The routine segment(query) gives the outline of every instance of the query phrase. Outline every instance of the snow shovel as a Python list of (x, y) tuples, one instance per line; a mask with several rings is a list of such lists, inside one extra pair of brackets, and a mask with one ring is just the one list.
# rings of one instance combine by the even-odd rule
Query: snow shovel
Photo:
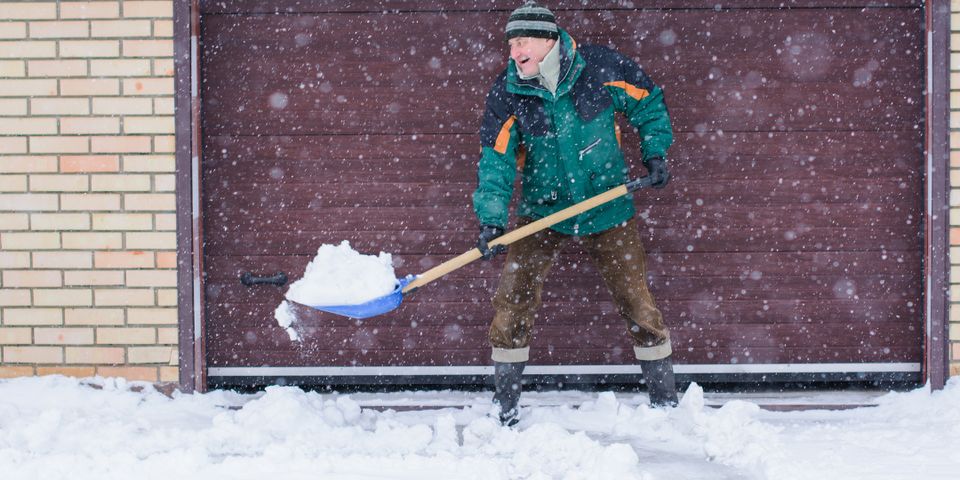
[[(396, 287), (391, 293), (360, 304), (346, 305), (306, 305), (314, 309), (357, 319), (362, 319), (386, 313), (395, 309), (400, 305), (404, 294), (408, 294), (425, 285), (482, 257), (479, 248), (474, 248), (417, 276), (409, 275), (397, 281)], [(489, 246), (508, 245), (555, 224), (644, 187), (649, 187), (651, 183), (650, 176), (639, 178), (595, 196), (507, 233), (489, 242)]]

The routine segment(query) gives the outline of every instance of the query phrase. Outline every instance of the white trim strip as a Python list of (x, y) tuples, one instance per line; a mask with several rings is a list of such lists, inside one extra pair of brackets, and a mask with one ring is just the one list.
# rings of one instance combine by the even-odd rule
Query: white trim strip
[[(493, 373), (493, 366), (461, 366), (439, 367), (417, 366), (372, 366), (370, 367), (210, 367), (207, 374), (211, 377), (265, 376), (419, 376), (442, 375), (489, 375)], [(921, 372), (921, 363), (841, 363), (804, 364), (734, 364), (716, 365), (706, 364), (674, 365), (674, 372), (680, 374), (799, 373), (846, 373), (891, 372)], [(640, 365), (566, 365), (560, 366), (528, 365), (523, 373), (531, 375), (579, 375), (602, 374), (641, 374)]]

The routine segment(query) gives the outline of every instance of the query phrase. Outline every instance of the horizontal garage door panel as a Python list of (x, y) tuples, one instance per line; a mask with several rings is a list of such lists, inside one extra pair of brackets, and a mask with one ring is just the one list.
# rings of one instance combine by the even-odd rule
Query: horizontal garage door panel
[[(204, 49), (205, 103), (216, 103), (229, 94), (237, 108), (208, 111), (203, 128), (210, 135), (316, 134), (405, 133), (473, 133), (487, 87), (503, 67), (506, 50), (502, 40), (503, 17), (486, 13), (453, 12), (441, 15), (427, 13), (258, 16), (254, 17), (212, 16), (204, 21), (204, 41), (213, 46)], [(906, 10), (893, 15), (884, 10), (836, 9), (826, 13), (816, 10), (756, 10), (725, 12), (626, 12), (616, 15), (593, 12), (577, 13), (567, 20), (571, 30), (583, 43), (602, 39), (628, 55), (637, 57), (657, 82), (667, 86), (667, 98), (678, 129), (688, 131), (699, 125), (722, 130), (836, 129), (853, 130), (908, 130), (921, 118), (923, 101), (922, 52), (917, 49), (923, 18), (921, 10)], [(282, 34), (249, 36), (250, 32), (286, 32)]]
[[(641, 191), (634, 196), (648, 258), (650, 286), (671, 329), (677, 362), (686, 364), (919, 362), (922, 354), (923, 94), (923, 10), (877, 6), (916, 6), (916, 2), (789, 2), (795, 9), (771, 9), (768, 2), (734, 1), (718, 12), (696, 2), (667, 0), (633, 11), (609, 2), (551, 4), (578, 42), (608, 44), (637, 59), (665, 89), (676, 136), (669, 160), (674, 178), (668, 189)], [(287, 287), (240, 285), (240, 273), (300, 275), (320, 245), (348, 240), (361, 253), (392, 252), (398, 275), (422, 272), (472, 247), (477, 237), (471, 197), (476, 186), (477, 134), (486, 89), (506, 63), (502, 21), (517, 2), (494, 2), (478, 13), (473, 2), (204, 2), (202, 23), (202, 82), (204, 281), (208, 366), (432, 366), (489, 364), (486, 333), (502, 261), (473, 263), (409, 295), (395, 312), (361, 322), (315, 311), (302, 311), (303, 342), (291, 342), (272, 316)], [(580, 247), (572, 244), (562, 252), (545, 286), (530, 361), (543, 365), (635, 364), (624, 326), (599, 276)], [(642, 175), (638, 135), (620, 119), (631, 178)]]

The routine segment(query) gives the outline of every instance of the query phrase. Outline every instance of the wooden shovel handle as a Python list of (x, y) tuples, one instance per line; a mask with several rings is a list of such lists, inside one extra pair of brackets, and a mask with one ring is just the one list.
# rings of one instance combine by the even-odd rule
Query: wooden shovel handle
[[(490, 247), (497, 245), (508, 245), (546, 228), (624, 195), (645, 185), (637, 182), (645, 178), (612, 189), (528, 224), (503, 235), (489, 242)], [(481, 250), (474, 248), (423, 273), (405, 287), (401, 292), (406, 293), (429, 283), (470, 263), (482, 257)]]

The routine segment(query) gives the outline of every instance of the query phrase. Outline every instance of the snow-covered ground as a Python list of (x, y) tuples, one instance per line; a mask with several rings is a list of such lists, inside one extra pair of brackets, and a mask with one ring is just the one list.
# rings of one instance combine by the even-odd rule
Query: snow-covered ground
[[(919, 390), (868, 397), (877, 406), (838, 411), (771, 412), (731, 395), (706, 395), (694, 384), (686, 392), (678, 409), (650, 410), (642, 394), (567, 392), (525, 394), (522, 424), (516, 429), (502, 428), (488, 417), (490, 394), (454, 392), (412, 392), (345, 395), (310, 393), (291, 387), (273, 387), (252, 396), (217, 390), (208, 394), (163, 396), (148, 385), (115, 379), (76, 379), (53, 376), (0, 381), (0, 479), (19, 479), (413, 479), (818, 479), (960, 479), (960, 379), (953, 379), (944, 391)], [(431, 408), (408, 409), (411, 403)], [(791, 403), (804, 403), (804, 398), (794, 397)]]

